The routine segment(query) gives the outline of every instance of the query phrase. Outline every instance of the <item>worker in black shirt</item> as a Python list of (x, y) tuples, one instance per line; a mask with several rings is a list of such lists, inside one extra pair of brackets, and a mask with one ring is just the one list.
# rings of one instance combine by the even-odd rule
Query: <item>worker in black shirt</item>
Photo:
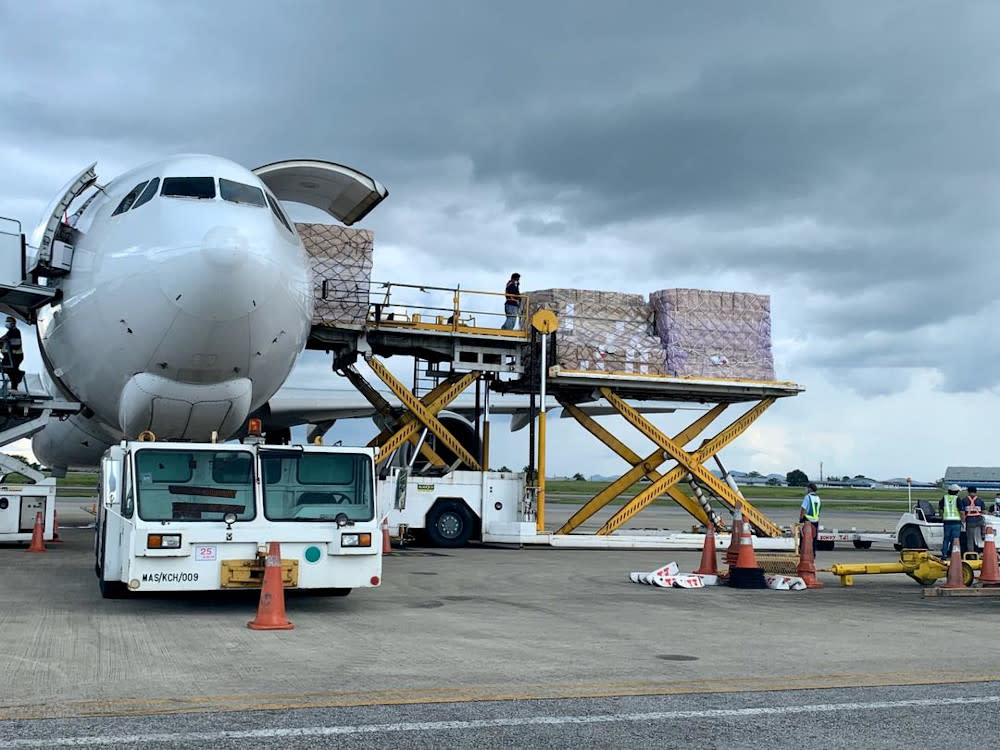
[(502, 327), (503, 330), (514, 330), (517, 325), (518, 316), (521, 300), (519, 285), (520, 273), (513, 273), (505, 288), (505, 298), (504, 311), (506, 319)]
[(0, 336), (0, 347), (2, 347), (3, 365), (3, 371), (8, 376), (12, 390), (17, 390), (24, 375), (19, 368), (24, 359), (21, 334), (14, 317), (8, 316), (5, 323), (5, 329)]

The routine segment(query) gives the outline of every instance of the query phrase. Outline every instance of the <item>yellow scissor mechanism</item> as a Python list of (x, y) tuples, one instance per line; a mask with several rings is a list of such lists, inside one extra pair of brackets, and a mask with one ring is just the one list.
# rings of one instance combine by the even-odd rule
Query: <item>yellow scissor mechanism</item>
[(405, 386), (376, 358), (368, 356), (366, 362), (375, 374), (386, 384), (407, 410), (402, 416), (397, 418), (392, 407), (353, 367), (345, 369), (345, 374), (370, 402), (382, 418), (380, 425), (384, 429), (368, 443), (379, 448), (379, 463), (386, 461), (395, 451), (408, 442), (420, 446), (421, 453), (435, 466), (444, 467), (445, 463), (431, 447), (418, 439), (420, 431), (425, 428), (438, 439), (439, 444), (448, 448), (461, 463), (473, 470), (480, 471), (480, 463), (448, 430), (435, 416), (481, 376), (480, 371), (472, 371), (463, 375), (453, 374), (444, 380), (421, 398), (417, 397)]
[[(771, 537), (782, 536), (782, 530), (729, 486), (702, 465), (742, 433), (775, 402), (773, 397), (764, 398), (693, 452), (687, 452), (684, 446), (696, 437), (725, 410), (727, 404), (718, 404), (672, 438), (666, 435), (607, 387), (600, 387), (599, 392), (615, 411), (656, 445), (657, 449), (647, 457), (641, 458), (579, 408), (569, 403), (560, 403), (581, 425), (632, 465), (630, 469), (587, 502), (558, 530), (558, 534), (570, 533), (645, 475), (652, 483), (617, 511), (596, 533), (603, 535), (610, 534), (663, 494), (667, 494), (701, 523), (707, 525), (710, 521), (704, 508), (676, 486), (690, 474), (701, 481), (719, 500), (733, 510), (738, 503), (745, 517), (760, 534)], [(677, 465), (662, 475), (657, 469), (666, 460), (674, 460)]]

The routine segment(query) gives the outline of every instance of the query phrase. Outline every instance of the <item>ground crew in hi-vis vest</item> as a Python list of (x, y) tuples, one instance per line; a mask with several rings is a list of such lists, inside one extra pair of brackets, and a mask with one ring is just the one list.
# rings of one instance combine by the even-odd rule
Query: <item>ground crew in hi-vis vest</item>
[(949, 558), (954, 540), (960, 539), (962, 530), (961, 518), (958, 506), (958, 494), (961, 488), (956, 484), (951, 484), (947, 489), (947, 493), (939, 502), (939, 512), (943, 521), (943, 540), (941, 556), (945, 559)]
[(807, 486), (808, 491), (803, 500), (800, 510), (800, 514), (799, 523), (810, 522), (813, 527), (813, 551), (815, 556), (817, 546), (817, 540), (819, 529), (819, 521), (821, 506), (821, 500), (817, 492), (817, 486), (813, 483), (809, 483)]
[(967, 489), (967, 496), (959, 502), (959, 511), (965, 525), (966, 539), (965, 551), (972, 552), (980, 552), (984, 543), (985, 529), (985, 520), (983, 516), (985, 512), (985, 504), (978, 496), (977, 488), (970, 485)]

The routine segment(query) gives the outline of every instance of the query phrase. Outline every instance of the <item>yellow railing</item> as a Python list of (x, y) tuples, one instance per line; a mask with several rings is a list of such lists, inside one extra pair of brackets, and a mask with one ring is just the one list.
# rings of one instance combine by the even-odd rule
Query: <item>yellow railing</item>
[(506, 315), (503, 308), (506, 295), (502, 293), (420, 285), (387, 282), (372, 284), (367, 321), (369, 325), (383, 327), (417, 328), (453, 332), (483, 332), (526, 339), (530, 331), (526, 313), (530, 308), (528, 295), (520, 295), (520, 307), (518, 317), (513, 329), (504, 329)]

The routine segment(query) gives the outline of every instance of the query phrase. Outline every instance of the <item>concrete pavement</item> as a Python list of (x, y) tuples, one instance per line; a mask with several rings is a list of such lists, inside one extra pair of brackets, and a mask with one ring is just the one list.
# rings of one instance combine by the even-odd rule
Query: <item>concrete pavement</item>
[(63, 747), (249, 748), (276, 747), (291, 750), (330, 746), (341, 748), (395, 747), (488, 749), (518, 747), (800, 748), (805, 745), (829, 748), (990, 747), (1000, 726), (998, 682), (964, 686), (959, 696), (952, 686), (811, 690), (549, 700), (476, 702), (261, 711), (194, 713), (110, 719), (106, 717), (0, 722), (0, 750)]
[[(0, 719), (333, 707), (372, 704), (425, 704), (491, 700), (518, 700), (931, 684), (994, 679), (1000, 672), (1000, 655), (984, 648), (972, 664), (930, 644), (960, 616), (984, 625), (1000, 613), (997, 600), (921, 600), (919, 586), (903, 575), (858, 578), (854, 589), (841, 589), (833, 577), (820, 574), (827, 588), (817, 591), (665, 590), (628, 583), (628, 571), (651, 569), (674, 558), (688, 570), (698, 564), (698, 553), (469, 548), (452, 551), (410, 549), (387, 557), (383, 587), (340, 598), (289, 596), (288, 613), (295, 631), (259, 633), (245, 629), (257, 606), (254, 593), (140, 597), (118, 601), (101, 600), (93, 573), (92, 530), (66, 529), (63, 544), (42, 555), (28, 555), (19, 547), (0, 548), (0, 633), (4, 633), (0, 664), (6, 687), (0, 694)], [(820, 562), (894, 559), (891, 550), (820, 554)]]

